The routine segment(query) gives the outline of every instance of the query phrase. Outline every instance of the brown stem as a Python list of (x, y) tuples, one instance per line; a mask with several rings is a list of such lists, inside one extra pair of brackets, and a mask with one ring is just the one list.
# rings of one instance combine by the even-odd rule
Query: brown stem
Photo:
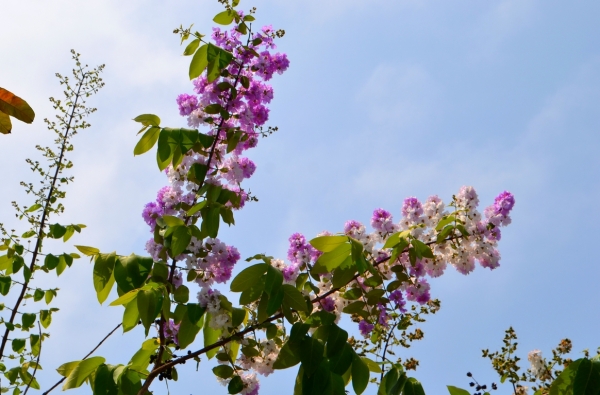
[[(161, 317), (159, 327), (160, 344), (157, 358), (152, 371), (153, 372), (158, 369), (161, 365), (164, 366), (161, 361), (164, 350), (164, 345), (165, 341), (163, 331), (166, 321), (165, 317), (161, 313)], [(216, 129), (215, 139), (210, 150), (207, 165), (208, 170), (210, 170), (210, 165), (213, 158), (216, 147), (219, 141), (219, 136), (225, 119), (222, 117)], [(154, 377), (151, 373), (147, 378), (142, 388), (139, 392), (139, 394), (144, 394), (148, 389)], [(169, 275), (168, 282), (172, 284), (173, 277), (175, 272), (177, 260), (173, 257)], [(234, 82), (233, 86), (234, 90), (239, 82), (242, 69), (243, 69), (244, 63), (243, 62), (239, 65), (239, 69)], [(203, 179), (199, 185), (198, 189), (200, 189), (204, 186), (205, 179)], [(228, 110), (232, 100), (228, 100), (225, 110), (228, 111)], [(185, 220), (186, 224), (192, 218), (188, 216)], [(249, 38), (251, 35), (251, 30), (249, 33)]]
[[(52, 179), (49, 191), (44, 203), (44, 207), (36, 242), (29, 269), (33, 276), (34, 267), (41, 249), (44, 236), (44, 230), (51, 203), (51, 199), (54, 193), (55, 188), (62, 166), (62, 162), (66, 148), (66, 144), (69, 133), (71, 130), (71, 124), (74, 118), (75, 113), (82, 86), (88, 74), (84, 73), (82, 78), (79, 82), (77, 92), (75, 96), (75, 100), (72, 107), (68, 122), (65, 128), (65, 132), (62, 138), (62, 144), (60, 154), (56, 164), (56, 169)], [(15, 303), (13, 310), (10, 317), (9, 323), (13, 324), (18, 309), (25, 295), (29, 281), (25, 281), (22, 286), (21, 292)], [(3, 353), (7, 342), (10, 330), (7, 325), (0, 347), (0, 358), (4, 357)]]
[[(252, 325), (241, 331), (220, 341), (205, 347), (201, 349), (166, 363), (155, 369), (149, 374), (143, 387), (138, 393), (138, 395), (144, 395), (149, 386), (145, 386), (146, 382), (150, 382), (160, 373), (176, 365), (203, 354), (213, 349), (224, 345), (234, 340), (238, 340), (244, 335), (257, 329), (265, 323), (274, 321), (283, 317), (283, 313), (279, 313), (257, 324)], [(342, 287), (334, 288), (327, 292), (311, 300), (312, 305), (316, 303), (328, 296), (338, 291), (360, 277), (360, 273), (356, 275)], [(390, 257), (386, 257), (376, 262), (373, 266), (376, 267), (382, 263), (388, 261)], [(452, 236), (444, 241), (448, 241), (464, 237), (462, 236)], [(432, 241), (424, 244), (428, 245), (435, 244), (437, 241)], [(407, 251), (408, 250), (404, 250), (403, 253)]]

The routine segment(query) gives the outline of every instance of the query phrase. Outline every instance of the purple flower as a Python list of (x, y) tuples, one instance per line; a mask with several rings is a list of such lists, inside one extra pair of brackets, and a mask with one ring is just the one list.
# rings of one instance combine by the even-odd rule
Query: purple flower
[(495, 198), (494, 205), (496, 209), (497, 213), (507, 216), (510, 213), (515, 203), (514, 195), (507, 191), (504, 191), (499, 195)]
[(350, 235), (350, 236), (354, 236), (358, 234), (362, 234), (365, 230), (365, 227), (359, 222), (354, 220), (350, 220), (345, 223), (344, 228), (344, 233)]
[(393, 232), (395, 228), (393, 222), (392, 215), (387, 211), (381, 208), (374, 210), (371, 220), (371, 226), (376, 230), (383, 233), (389, 233)]
[(404, 200), (402, 208), (402, 212), (403, 216), (415, 223), (423, 213), (423, 209), (421, 204), (416, 197), (409, 197)]
[(389, 299), (396, 304), (396, 308), (403, 313), (407, 310), (403, 307), (406, 305), (406, 301), (404, 299), (401, 291), (397, 289), (390, 293)]
[(146, 204), (142, 212), (142, 216), (145, 222), (150, 226), (153, 232), (156, 224), (156, 218), (163, 214), (163, 209), (155, 202), (151, 202)]
[(407, 299), (411, 301), (416, 301), (421, 304), (426, 304), (430, 299), (430, 293), (429, 295), (430, 286), (425, 279), (420, 279), (414, 284), (409, 284), (406, 288)]
[(198, 101), (196, 96), (185, 94), (180, 94), (177, 98), (177, 103), (179, 107), (179, 111), (181, 116), (186, 116), (190, 114), (198, 108)]
[(388, 324), (389, 316), (384, 305), (380, 303), (378, 304), (379, 314), (378, 319), (378, 323), (384, 327), (388, 327)]
[(163, 336), (167, 339), (172, 340), (175, 344), (179, 345), (177, 337), (180, 325), (174, 323), (173, 319), (170, 319), (167, 324), (163, 328)]
[(290, 245), (288, 252), (288, 259), (293, 263), (299, 265), (303, 263), (309, 263), (315, 254), (315, 249), (311, 245), (307, 243), (305, 238), (302, 234), (298, 233), (294, 233), (289, 239)]
[(250, 178), (253, 174), (256, 169), (256, 166), (253, 161), (248, 158), (242, 157), (240, 158), (239, 159), (238, 164), (242, 170), (244, 178)]
[(324, 310), (328, 312), (333, 312), (335, 309), (335, 303), (332, 298), (328, 297), (326, 297), (320, 301), (321, 306), (323, 309)]
[(285, 281), (289, 282), (291, 281), (295, 281), (298, 276), (299, 272), (299, 268), (296, 264), (292, 264), (287, 266), (282, 270), (282, 271)]
[(178, 270), (174, 273), (172, 282), (175, 288), (176, 289), (180, 287), (183, 283), (183, 277), (182, 273)]
[(374, 325), (369, 323), (368, 321), (362, 320), (359, 323), (359, 330), (360, 332), (365, 338), (369, 336), (374, 327)]

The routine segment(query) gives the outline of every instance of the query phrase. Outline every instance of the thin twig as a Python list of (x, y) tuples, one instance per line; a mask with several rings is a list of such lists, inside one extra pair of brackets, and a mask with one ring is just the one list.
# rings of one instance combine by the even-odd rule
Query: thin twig
[(33, 372), (32, 377), (27, 386), (23, 394), (24, 395), (26, 395), (32, 383), (35, 379), (35, 376), (37, 372), (42, 349), (43, 337), (39, 320), (38, 321), (38, 326), (40, 339), (39, 337), (39, 349), (36, 362), (36, 365)]
[[(66, 149), (68, 136), (72, 129), (71, 124), (75, 116), (75, 112), (80, 95), (81, 89), (88, 74), (84, 72), (83, 77), (79, 82), (78, 88), (68, 121), (65, 127), (65, 132), (62, 138), (62, 142), (60, 154), (56, 164), (56, 168), (45, 202), (39, 229), (34, 250), (33, 251), (29, 270), (33, 276), (34, 269), (38, 254), (41, 252), (42, 242), (44, 235), (44, 229), (46, 225), (46, 220), (49, 213), (50, 205), (52, 204), (51, 199), (53, 195), (59, 175), (63, 167), (62, 163)], [(25, 281), (20, 294), (16, 301), (8, 323), (13, 324), (18, 309), (25, 295), (29, 281)], [(8, 338), (10, 330), (7, 325), (0, 347), (0, 359), (4, 356), (3, 354)]]
[[(82, 361), (86, 359), (94, 353), (119, 327), (121, 327), (122, 323), (119, 323), (116, 327), (103, 338), (86, 356), (82, 358)], [(42, 395), (46, 395), (48, 394), (63, 382), (66, 378), (67, 377), (64, 377), (56, 383), (49, 389), (42, 394)]]

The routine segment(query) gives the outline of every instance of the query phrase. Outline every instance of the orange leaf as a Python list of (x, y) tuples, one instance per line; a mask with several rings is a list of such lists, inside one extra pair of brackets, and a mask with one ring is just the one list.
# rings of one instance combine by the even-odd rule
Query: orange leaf
[(26, 123), (32, 123), (35, 117), (35, 113), (34, 112), (27, 102), (10, 92), (0, 87), (0, 111), (17, 119)]

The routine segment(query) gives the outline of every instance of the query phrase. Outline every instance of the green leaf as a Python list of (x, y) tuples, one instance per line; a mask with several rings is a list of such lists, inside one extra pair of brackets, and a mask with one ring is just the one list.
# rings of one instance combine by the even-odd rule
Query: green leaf
[(578, 395), (597, 395), (600, 391), (600, 362), (595, 361), (593, 362), (586, 358), (584, 358), (579, 365), (573, 386), (573, 394)]
[(284, 297), (284, 293), (282, 289), (278, 289), (277, 291), (272, 293), (273, 294), (269, 296), (268, 302), (266, 308), (266, 315), (269, 316), (273, 315), (273, 314), (281, 308), (283, 301)]
[(44, 328), (48, 328), (50, 326), (51, 322), (51, 311), (49, 310), (40, 310), (40, 321), (42, 325)]
[(150, 150), (156, 143), (158, 139), (160, 132), (160, 128), (156, 126), (152, 126), (147, 130), (141, 138), (136, 145), (134, 149), (134, 156), (143, 154)]
[(220, 209), (220, 213), (222, 218), (224, 222), (230, 226), (235, 224), (235, 222), (232, 209), (231, 209), (227, 207), (221, 207)]
[[(330, 357), (342, 351), (346, 344), (348, 337), (348, 333), (344, 330), (335, 324), (331, 324), (330, 327), (326, 345), (327, 345), (327, 357)], [(333, 368), (331, 370), (335, 372)], [(340, 374), (342, 374), (346, 371), (345, 371)]]
[[(129, 331), (137, 326), (140, 319), (140, 317), (136, 301), (133, 300), (126, 304), (122, 319), (123, 331), (124, 333)], [(137, 292), (136, 295), (137, 297)]]
[(169, 138), (171, 133), (168, 129), (162, 129), (159, 135), (157, 153), (157, 163), (160, 170), (163, 171), (169, 164), (173, 155), (169, 142)]
[(403, 391), (403, 395), (425, 395), (424, 391), (420, 382), (414, 378), (413, 379), (412, 377), (407, 379), (406, 383), (404, 385)]
[[(188, 172), (188, 179), (193, 182), (199, 185), (203, 184), (207, 173), (208, 169), (207, 165), (198, 163), (193, 163)], [(201, 206), (193, 211), (194, 212), (188, 212), (188, 215), (191, 215), (198, 211), (206, 205), (206, 201), (196, 204), (194, 207), (201, 205)], [(192, 209), (188, 210), (192, 211)]]
[(75, 245), (76, 248), (82, 253), (87, 256), (94, 256), (100, 253), (100, 250), (96, 248), (92, 247)]
[(236, 394), (240, 392), (244, 389), (244, 385), (242, 380), (240, 376), (236, 376), (231, 379), (231, 380), (228, 385), (228, 393), (231, 394)]
[(80, 362), (70, 373), (66, 379), (62, 389), (64, 390), (80, 387), (83, 383), (99, 366), (105, 362), (105, 358), (101, 357), (92, 357), (87, 359)]
[(434, 255), (430, 247), (422, 242), (416, 239), (412, 239), (411, 243), (415, 249), (416, 253), (419, 258), (429, 258), (433, 259)]
[[(383, 247), (384, 248), (391, 248), (396, 247), (403, 239), (406, 243), (406, 238), (410, 233), (410, 231), (401, 231), (403, 232), (398, 232), (393, 234), (388, 237)], [(408, 245), (408, 243), (405, 244)]]
[(32, 237), (36, 235), (36, 232), (34, 230), (30, 230), (22, 234), (22, 238), (28, 238)]
[(216, 15), (213, 19), (214, 22), (223, 25), (228, 25), (232, 23), (236, 15), (234, 11), (230, 10), (226, 10)]
[(227, 379), (233, 376), (234, 371), (232, 370), (234, 369), (227, 365), (218, 365), (212, 369), (213, 373), (218, 377), (222, 378), (223, 379)]
[(34, 334), (30, 335), (30, 346), (32, 353), (34, 356), (38, 356), (40, 352), (41, 348), (40, 336), (38, 335)]
[(300, 352), (300, 358), (305, 371), (305, 375), (310, 376), (315, 372), (321, 362), (324, 358), (324, 347), (322, 343), (316, 339), (311, 337), (307, 337), (303, 340)]
[(6, 296), (9, 292), (12, 281), (10, 276), (1, 276), (0, 274), (0, 294), (4, 296)]
[(13, 256), (9, 257), (8, 255), (4, 255), (0, 256), (0, 270), (5, 270), (11, 266), (12, 266), (13, 260)]
[(192, 303), (188, 303), (187, 306), (187, 311), (188, 317), (191, 323), (198, 324), (206, 309), (198, 304)]
[(26, 343), (26, 339), (13, 339), (12, 342), (12, 350), (17, 353), (22, 353), (20, 352), (24, 350)]
[(110, 303), (109, 306), (114, 306), (123, 305), (127, 304), (135, 299), (140, 290), (141, 289), (134, 289), (124, 294), (117, 299)]
[(189, 75), (190, 81), (200, 76), (206, 67), (207, 67), (208, 63), (207, 55), (208, 45), (204, 44), (195, 53), (191, 61), (189, 69)]
[(300, 348), (298, 344), (294, 345), (294, 341), (288, 340), (283, 346), (280, 351), (276, 360), (273, 366), (274, 369), (286, 369), (290, 367), (294, 366), (300, 362)]
[(189, 216), (193, 216), (195, 214), (207, 205), (207, 201), (203, 201), (201, 202), (196, 204), (191, 208), (188, 210), (186, 214)]
[(43, 205), (35, 203), (37, 204), (35, 204), (31, 206), (26, 210), (25, 209), (25, 213), (28, 213), (33, 212), (43, 207), (41, 206)]
[(240, 325), (246, 320), (247, 312), (245, 309), (241, 308), (233, 308), (232, 313), (232, 327), (236, 328)]
[(208, 114), (218, 114), (225, 109), (219, 104), (210, 104), (204, 108), (204, 112)]
[(325, 268), (327, 272), (331, 272), (334, 269), (342, 264), (351, 253), (352, 247), (350, 243), (343, 243), (333, 250), (325, 253), (318, 258), (315, 267), (319, 266)]
[(146, 330), (146, 335), (148, 332), (150, 327), (159, 313), (162, 305), (160, 298), (160, 294), (157, 290), (153, 289), (141, 289), (137, 294), (137, 305), (141, 320)]
[(308, 308), (306, 302), (301, 292), (297, 290), (294, 286), (287, 284), (283, 284), (282, 287), (284, 294), (284, 301), (292, 308), (298, 311), (303, 311), (307, 312)]
[(23, 313), (21, 317), (22, 327), (22, 329), (28, 329), (32, 327), (36, 320), (36, 315), (31, 313)]
[(142, 114), (133, 119), (135, 121), (141, 123), (145, 126), (150, 126), (159, 127), (161, 121), (159, 117), (153, 114)]
[(370, 377), (370, 373), (369, 368), (365, 362), (359, 356), (354, 353), (352, 364), (352, 385), (355, 392), (358, 395), (362, 394), (368, 385)]
[(350, 368), (353, 362), (353, 355), (355, 354), (351, 346), (347, 343), (345, 343), (340, 352), (330, 357), (330, 368), (332, 372), (337, 374), (341, 376)]
[(220, 220), (220, 207), (217, 205), (213, 206), (209, 206), (202, 210), (203, 219), (201, 228), (208, 236), (213, 238), (217, 237), (219, 228)]
[(242, 305), (246, 305), (255, 301), (258, 300), (263, 293), (265, 284), (265, 276), (260, 276), (259, 281), (252, 286), (241, 293), (240, 296), (239, 303)]
[(178, 226), (174, 231), (172, 236), (171, 245), (170, 247), (171, 251), (172, 257), (176, 257), (185, 251), (189, 245), (192, 236), (189, 228), (185, 226)]
[[(0, 87), (0, 112), (13, 117), (21, 121), (29, 124), (33, 122), (35, 115), (33, 110), (26, 101), (7, 90)], [(9, 128), (8, 132), (10, 132)]]
[(179, 329), (177, 337), (178, 337), (179, 345), (182, 349), (184, 349), (194, 342), (195, 339), (201, 328), (200, 322), (200, 318), (194, 321), (190, 319), (189, 309), (187, 314), (185, 314), (182, 318)]
[(114, 270), (113, 274), (116, 282), (121, 291), (128, 292), (134, 289), (139, 288), (143, 285), (147, 278), (153, 265), (153, 260), (149, 257), (144, 257), (133, 254), (126, 257), (120, 257), (115, 262)]
[(74, 361), (63, 364), (60, 367), (56, 369), (59, 374), (64, 377), (68, 377), (73, 370), (79, 365), (81, 361)]
[(132, 369), (143, 371), (147, 369), (150, 363), (150, 357), (155, 353), (159, 346), (159, 341), (154, 338), (145, 340), (142, 344), (142, 347), (134, 354), (129, 363), (128, 366)]
[(114, 380), (113, 375), (116, 367), (109, 368), (106, 364), (102, 364), (97, 368), (93, 384), (93, 395), (118, 395), (118, 388)]
[(258, 283), (260, 279), (267, 271), (270, 265), (264, 264), (256, 264), (245, 269), (237, 275), (231, 283), (230, 288), (231, 292), (242, 292), (250, 288)]
[(56, 296), (56, 291), (54, 290), (47, 290), (46, 292), (45, 290), (45, 295), (44, 297), (46, 304), (50, 304), (54, 296)]
[(189, 299), (189, 290), (185, 285), (181, 285), (175, 290), (174, 294), (174, 298), (177, 303), (187, 303)]
[(185, 226), (185, 222), (181, 218), (174, 216), (168, 215), (166, 215), (161, 217), (165, 224), (170, 227)]
[[(206, 312), (205, 323), (203, 331), (204, 337), (204, 345), (205, 347), (213, 344), (218, 341), (221, 332), (220, 330), (216, 330), (210, 327), (209, 323), (211, 318), (211, 314)], [(208, 359), (210, 359), (215, 356), (220, 348), (216, 347), (206, 352)]]
[(48, 236), (52, 238), (58, 239), (62, 237), (63, 237), (66, 232), (66, 227), (63, 226), (59, 224), (53, 224), (49, 226), (49, 231)]
[(550, 391), (550, 395), (558, 395), (573, 394), (573, 387), (575, 379), (579, 366), (584, 359), (579, 359), (569, 364), (569, 365), (554, 381), (551, 386)]
[(332, 282), (334, 288), (340, 288), (348, 284), (354, 277), (357, 271), (357, 266), (352, 260), (350, 256), (348, 256), (345, 262), (341, 264), (338, 268), (334, 269), (333, 275)]
[(200, 44), (200, 39), (196, 38), (197, 39), (192, 40), (186, 47), (183, 54), (184, 56), (188, 56), (194, 54), (199, 46)]
[(311, 375), (306, 375), (306, 366), (302, 365), (304, 369), (304, 373), (302, 383), (302, 391), (303, 395), (326, 395), (331, 379), (331, 373), (328, 361), (324, 359), (320, 365), (316, 366), (316, 372)]
[(219, 77), (220, 73), (219, 65), (220, 61), (220, 57), (218, 53), (214, 59), (214, 60), (210, 61), (208, 67), (207, 79), (208, 83), (212, 83), (213, 82)]
[(109, 254), (101, 254), (95, 255), (95, 258), (93, 274), (93, 281), (99, 303), (101, 304), (106, 300), (115, 281), (113, 274), (116, 259), (116, 255), (114, 252)]
[(379, 373), (383, 372), (382, 371), (379, 365), (374, 361), (366, 357), (361, 357), (361, 359), (368, 367), (370, 372)]
[(270, 296), (278, 292), (280, 288), (283, 283), (283, 275), (281, 271), (270, 265), (269, 264), (267, 271), (264, 291)]
[[(456, 221), (454, 213), (446, 216), (444, 216), (441, 218), (437, 225), (436, 224), (435, 230), (439, 231), (447, 225), (452, 223)], [(449, 389), (452, 386), (448, 386)], [(455, 388), (457, 387), (453, 387), (451, 388)]]
[(310, 243), (313, 247), (322, 252), (329, 252), (333, 251), (345, 243), (348, 243), (349, 239), (348, 236), (321, 236), (310, 240)]
[(362, 301), (358, 301), (351, 303), (343, 308), (343, 312), (349, 314), (354, 314), (360, 312), (358, 311), (362, 311), (366, 304)]
[[(453, 395), (470, 395), (470, 392), (466, 390), (453, 386), (448, 385), (447, 387), (450, 394)], [(441, 220), (440, 223), (442, 222)]]

